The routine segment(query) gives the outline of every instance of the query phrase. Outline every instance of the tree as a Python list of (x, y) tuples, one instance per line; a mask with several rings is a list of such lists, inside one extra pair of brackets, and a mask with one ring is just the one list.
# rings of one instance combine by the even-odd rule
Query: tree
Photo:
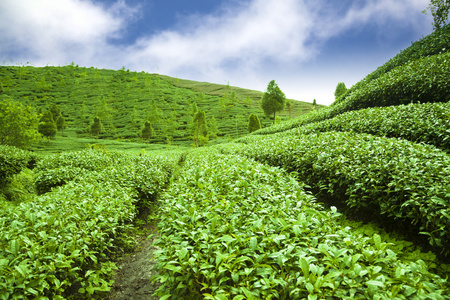
[(261, 124), (259, 119), (257, 115), (253, 114), (251, 114), (249, 118), (248, 129), (249, 133), (250, 133), (257, 130), (261, 128)]
[(60, 130), (63, 135), (63, 131), (66, 127), (65, 118), (60, 114), (58, 118), (57, 117), (56, 122), (57, 129), (59, 132)]
[(430, 11), (433, 17), (433, 25), (435, 30), (439, 29), (446, 24), (450, 10), (450, 0), (431, 0), (429, 5), (426, 10), (422, 11), (425, 15), (428, 11)]
[(208, 130), (206, 122), (205, 112), (200, 110), (195, 115), (193, 119), (193, 124), (194, 128), (193, 132), (193, 136), (196, 143), (196, 147), (198, 147), (201, 145), (205, 144), (208, 140)]
[(269, 117), (273, 114), (273, 125), (275, 122), (275, 117), (276, 113), (284, 109), (286, 100), (286, 96), (281, 90), (273, 79), (268, 85), (267, 90), (263, 95), (261, 101), (261, 106), (265, 114)]
[(14, 101), (7, 96), (0, 101), (0, 144), (13, 146), (25, 149), (33, 143), (41, 138), (41, 136), (37, 129), (39, 122), (38, 114), (34, 113), (30, 106), (25, 107), (20, 103)]
[(52, 112), (52, 117), (55, 122), (61, 114), (61, 110), (59, 106), (56, 104), (54, 104), (50, 109), (51, 114)]
[(343, 82), (339, 82), (336, 87), (334, 95), (335, 95), (335, 100), (336, 100), (341, 96), (347, 92), (347, 89), (344, 83)]
[(141, 135), (142, 139), (147, 140), (151, 139), (154, 133), (153, 129), (150, 122), (148, 121), (146, 121), (144, 125), (144, 127), (141, 132)]
[(102, 124), (99, 117), (95, 116), (97, 117), (94, 117), (93, 124), (91, 126), (91, 135), (96, 136), (97, 136), (101, 133), (102, 129)]
[(56, 135), (57, 131), (57, 127), (53, 119), (52, 112), (50, 111), (46, 111), (42, 116), (39, 121), (38, 131), (44, 136), (48, 138), (48, 139), (52, 138)]
[(313, 99), (313, 104), (312, 102), (313, 108), (314, 111), (316, 109), (316, 105), (317, 105), (316, 99)]
[(214, 116), (213, 116), (208, 120), (208, 124), (207, 124), (209, 136), (210, 137), (213, 139), (215, 139), (217, 136), (219, 132), (217, 125), (217, 122)]

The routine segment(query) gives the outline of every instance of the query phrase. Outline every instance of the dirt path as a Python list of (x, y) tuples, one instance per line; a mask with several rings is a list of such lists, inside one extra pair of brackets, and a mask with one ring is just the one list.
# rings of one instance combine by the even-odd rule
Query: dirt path
[(115, 282), (107, 299), (110, 300), (140, 300), (159, 299), (159, 297), (151, 296), (158, 287), (158, 285), (154, 283), (150, 283), (150, 278), (156, 273), (153, 269), (155, 262), (151, 259), (156, 248), (152, 246), (153, 241), (158, 237), (154, 236), (151, 240), (145, 237), (157, 231), (154, 227), (146, 226), (145, 231), (145, 236), (139, 236), (139, 245), (133, 253), (130, 253), (123, 257), (121, 257), (117, 263), (118, 269), (114, 277)]

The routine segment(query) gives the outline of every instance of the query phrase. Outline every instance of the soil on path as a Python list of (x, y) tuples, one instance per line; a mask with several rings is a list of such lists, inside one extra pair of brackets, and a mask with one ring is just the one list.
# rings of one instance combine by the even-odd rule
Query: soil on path
[(146, 236), (156, 233), (156, 228), (149, 226), (145, 226), (144, 230), (145, 234), (138, 237), (139, 243), (135, 251), (120, 258), (117, 263), (118, 269), (114, 277), (114, 284), (107, 299), (110, 300), (141, 300), (158, 299), (160, 298), (152, 295), (158, 287), (158, 283), (150, 283), (150, 279), (153, 275), (157, 274), (153, 268), (154, 268), (156, 262), (152, 260), (153, 252), (158, 248), (151, 245), (157, 237), (156, 235), (149, 239)]

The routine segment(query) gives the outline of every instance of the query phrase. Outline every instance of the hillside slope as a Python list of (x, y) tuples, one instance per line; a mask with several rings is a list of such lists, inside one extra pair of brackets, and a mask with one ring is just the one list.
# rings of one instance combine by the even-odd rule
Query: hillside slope
[[(103, 124), (103, 131), (99, 138), (110, 139), (138, 139), (145, 120), (150, 120), (155, 133), (149, 143), (165, 143), (167, 136), (173, 137), (175, 143), (189, 143), (190, 135), (189, 124), (195, 107), (206, 112), (206, 116), (211, 124), (213, 116), (218, 130), (217, 136), (227, 139), (234, 138), (247, 133), (248, 116), (253, 113), (257, 114), (264, 126), (269, 126), (272, 121), (264, 115), (259, 103), (262, 92), (246, 90), (228, 86), (180, 80), (162, 75), (132, 72), (122, 69), (117, 71), (78, 67), (73, 65), (61, 67), (0, 66), (0, 82), (2, 86), (0, 97), (8, 97), (44, 111), (51, 108), (54, 104), (59, 105), (70, 130), (76, 131), (78, 137), (89, 137), (89, 128), (95, 115), (99, 116)], [(313, 108), (311, 103), (292, 101), (291, 109), (280, 114), (281, 120), (306, 113)]]

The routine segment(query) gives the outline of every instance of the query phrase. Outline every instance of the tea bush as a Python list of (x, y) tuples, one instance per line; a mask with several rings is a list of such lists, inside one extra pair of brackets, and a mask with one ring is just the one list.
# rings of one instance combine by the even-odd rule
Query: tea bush
[(353, 211), (368, 210), (373, 216), (384, 215), (394, 220), (399, 220), (417, 225), (420, 232), (429, 236), (430, 244), (438, 247), (443, 253), (448, 254), (450, 247), (450, 213), (449, 209), (450, 181), (450, 156), (432, 146), (418, 144), (403, 140), (383, 138), (365, 134), (333, 132), (294, 136), (279, 134), (261, 139), (256, 143), (250, 143), (245, 147), (241, 146), (236, 150), (261, 162), (282, 167), (289, 171), (296, 171), (300, 179), (327, 196), (347, 204)]
[[(107, 261), (108, 253), (117, 247), (117, 241), (127, 241), (126, 235), (122, 240), (117, 238), (127, 232), (138, 211), (142, 196), (152, 199), (168, 182), (171, 170), (172, 162), (161, 157), (143, 156), (128, 156), (124, 154), (107, 154), (100, 151), (88, 151), (64, 155), (53, 156), (40, 162), (39, 167), (43, 173), (43, 166), (51, 166), (50, 160), (54, 157), (56, 170), (75, 168), (82, 170), (80, 166), (98, 170), (77, 175), (62, 186), (56, 187), (32, 201), (18, 204), (12, 211), (8, 205), (0, 208), (0, 299), (21, 298), (62, 299), (74, 293), (99, 296), (101, 292), (108, 291), (111, 284), (110, 277), (116, 265)], [(92, 164), (81, 163), (86, 156)], [(121, 163), (105, 165), (109, 161), (115, 161)], [(79, 167), (66, 167), (70, 165)]]
[(284, 131), (309, 124), (329, 119), (346, 112), (373, 107), (381, 107), (399, 105), (413, 103), (448, 102), (450, 99), (449, 87), (450, 75), (450, 53), (447, 53), (426, 57), (396, 68), (374, 80), (362, 84), (360, 88), (356, 89), (343, 100), (331, 106), (294, 119), (259, 130), (252, 133), (253, 135), (270, 134)]
[(449, 88), (448, 83), (450, 79), (450, 53), (445, 53), (419, 59), (411, 62), (403, 66), (395, 68), (374, 80), (366, 83), (361, 87), (355, 90), (343, 101), (333, 106), (333, 110), (340, 113), (347, 111), (371, 107), (396, 105), (421, 102), (446, 102), (450, 100)]
[(40, 195), (51, 191), (52, 188), (63, 185), (67, 183), (77, 177), (88, 172), (87, 170), (82, 168), (76, 167), (58, 167), (60, 168), (51, 169), (39, 172), (36, 178), (34, 183), (37, 193)]
[(367, 133), (379, 136), (396, 137), (419, 143), (421, 142), (433, 145), (441, 149), (450, 150), (450, 102), (445, 103), (434, 103), (414, 104), (384, 107), (364, 109), (356, 111), (347, 112), (330, 119), (315, 123), (306, 125), (286, 132), (288, 134), (307, 134), (319, 132), (336, 131)]
[(294, 178), (278, 168), (269, 167), (235, 155), (220, 155), (218, 150), (208, 149), (189, 155), (180, 177), (163, 196), (163, 211), (159, 225), (160, 239), (155, 243), (162, 249), (156, 252), (157, 267), (160, 274), (153, 279), (162, 283), (157, 292), (161, 299), (391, 299), (422, 299), (427, 298), (444, 299), (449, 295), (446, 280), (432, 273), (433, 261), (423, 261), (430, 256), (415, 257), (413, 261), (401, 258), (402, 252), (378, 234), (366, 235), (340, 224), (340, 216), (335, 209), (323, 210)]
[(11, 146), (4, 145), (0, 145), (0, 187), (5, 184), (12, 175), (20, 173), (21, 170), (28, 166), (28, 165), (32, 159), (30, 152)]
[(344, 96), (339, 98), (334, 104), (342, 101), (355, 90), (361, 87), (371, 81), (380, 77), (395, 68), (424, 57), (435, 55), (446, 52), (449, 52), (450, 48), (450, 25), (448, 24), (440, 29), (435, 31), (431, 34), (415, 42), (413, 42), (411, 46), (405, 49), (368, 75), (362, 80), (356, 84), (350, 89), (347, 92)]

